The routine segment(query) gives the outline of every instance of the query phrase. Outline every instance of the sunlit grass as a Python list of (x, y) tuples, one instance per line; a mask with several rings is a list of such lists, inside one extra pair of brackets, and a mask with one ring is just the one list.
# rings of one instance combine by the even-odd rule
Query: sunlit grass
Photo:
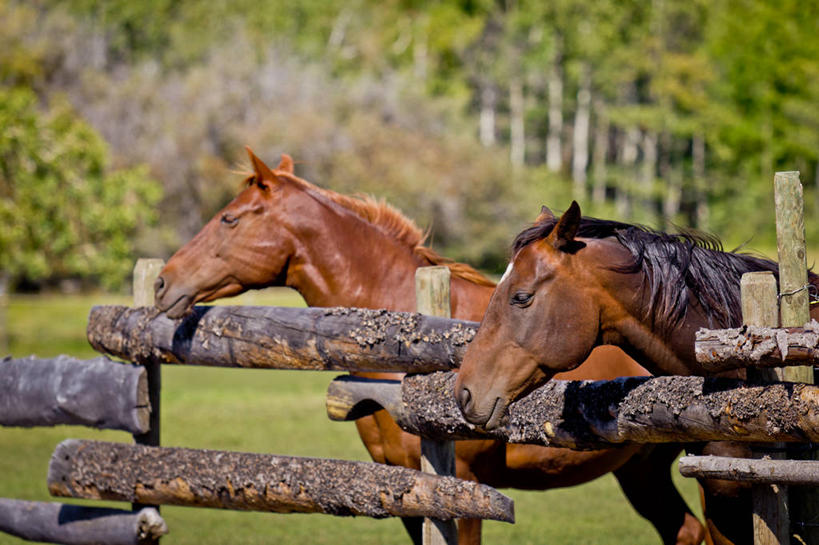
[[(325, 417), (324, 398), (326, 388), (335, 373), (163, 366), (161, 441), (165, 445), (360, 460), (369, 460), (352, 423), (333, 423)], [(529, 543), (614, 545), (623, 543), (653, 545), (660, 543), (654, 529), (631, 509), (611, 475), (582, 486), (545, 492), (503, 491), (516, 499), (516, 525), (492, 522), (484, 523), (484, 544)], [(172, 532), (163, 542), (169, 544), (351, 544), (409, 544), (398, 519), (341, 518), (322, 515), (284, 515), (170, 507), (161, 510)], [(11, 354), (21, 356), (34, 353), (46, 357), (64, 353), (83, 358), (95, 356), (84, 336), (88, 311), (95, 304), (130, 304), (128, 296), (56, 296), (12, 296), (8, 311)], [(46, 486), (46, 470), (51, 453), (58, 442), (68, 437), (130, 442), (126, 433), (68, 427), (24, 429), (0, 428), (0, 497), (50, 501)], [(268, 290), (221, 302), (227, 304), (304, 305), (299, 295), (288, 290)], [(695, 505), (696, 492), (694, 482), (677, 477), (691, 506)], [(20, 540), (0, 533), (0, 544), (23, 544)], [(125, 504), (108, 503), (114, 507), (127, 508)]]

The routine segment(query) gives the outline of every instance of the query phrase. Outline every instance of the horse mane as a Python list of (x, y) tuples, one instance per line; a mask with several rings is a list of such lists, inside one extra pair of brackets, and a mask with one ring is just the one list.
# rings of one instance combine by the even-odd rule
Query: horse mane
[[(324, 198), (352, 212), (395, 240), (410, 247), (414, 254), (431, 265), (441, 265), (449, 268), (453, 276), (481, 286), (495, 287), (495, 283), (469, 265), (457, 262), (443, 256), (428, 247), (423, 246), (429, 234), (421, 230), (415, 223), (396, 208), (382, 199), (376, 199), (369, 195), (364, 194), (352, 196), (344, 195), (331, 190), (319, 187), (288, 172), (275, 170), (275, 174), (280, 178), (286, 179), (308, 193)], [(255, 177), (251, 174), (244, 182), (249, 185), (254, 183)]]
[[(643, 287), (649, 295), (649, 303), (645, 316), (654, 321), (660, 320), (670, 328), (680, 324), (684, 319), (692, 300), (698, 304), (704, 312), (710, 327), (739, 327), (742, 322), (741, 312), (740, 281), (743, 273), (757, 271), (771, 271), (778, 278), (778, 265), (773, 261), (749, 254), (725, 251), (719, 239), (714, 235), (688, 230), (678, 233), (666, 233), (638, 225), (587, 217), (582, 217), (576, 237), (599, 239), (613, 237), (629, 251), (634, 259), (631, 263), (609, 266), (610, 270), (625, 273), (643, 273), (644, 282)], [(549, 235), (557, 222), (557, 218), (546, 218), (521, 232), (516, 238), (513, 246), (515, 253), (526, 246)], [(811, 273), (811, 283), (818, 279)]]

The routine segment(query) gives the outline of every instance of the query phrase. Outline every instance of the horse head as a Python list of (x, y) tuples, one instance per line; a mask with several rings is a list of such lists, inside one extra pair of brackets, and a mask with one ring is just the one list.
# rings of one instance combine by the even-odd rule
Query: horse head
[(161, 272), (155, 283), (155, 305), (173, 318), (183, 316), (197, 303), (238, 294), (250, 288), (285, 284), (288, 263), (294, 252), (294, 241), (287, 228), (287, 223), (277, 216), (281, 213), (281, 202), (285, 197), (285, 186), (293, 171), (293, 160), (285, 154), (276, 170), (272, 170), (247, 148), (254, 172), (246, 181), (247, 187), (231, 202), (212, 218), (196, 236), (172, 256)]
[[(583, 362), (597, 343), (600, 320), (600, 309), (594, 298), (588, 296), (586, 289), (593, 280), (579, 256), (586, 248), (585, 242), (575, 239), (581, 217), (579, 206), (574, 201), (570, 208), (557, 222), (547, 237), (517, 249), (506, 273), (494, 292), (479, 330), (466, 351), (455, 386), (456, 397), (466, 420), (490, 429), (499, 425), (509, 403), (547, 381), (558, 372), (571, 370)], [(545, 207), (538, 218), (539, 222), (552, 214)]]

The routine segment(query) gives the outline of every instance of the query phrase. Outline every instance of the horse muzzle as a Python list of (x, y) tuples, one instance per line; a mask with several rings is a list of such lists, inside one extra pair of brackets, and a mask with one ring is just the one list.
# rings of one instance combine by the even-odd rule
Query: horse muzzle
[(503, 422), (507, 404), (501, 396), (495, 396), (491, 403), (479, 404), (468, 387), (461, 384), (456, 386), (456, 390), (455, 395), (457, 403), (465, 419), (469, 422), (477, 426), (486, 430), (491, 430), (500, 426)]

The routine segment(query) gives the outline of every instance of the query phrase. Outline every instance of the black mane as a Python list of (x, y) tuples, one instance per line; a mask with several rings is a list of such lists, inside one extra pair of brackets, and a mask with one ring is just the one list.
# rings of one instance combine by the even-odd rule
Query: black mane
[[(652, 230), (642, 226), (600, 219), (583, 217), (576, 237), (599, 239), (614, 237), (633, 255), (633, 262), (628, 264), (614, 264), (610, 268), (618, 272), (629, 273), (643, 272), (645, 281), (644, 287), (650, 295), (647, 316), (655, 322), (660, 321), (670, 328), (684, 321), (691, 299), (695, 300), (703, 310), (711, 328), (739, 327), (741, 323), (740, 279), (743, 273), (755, 271), (771, 271), (778, 278), (778, 265), (773, 261), (747, 254), (724, 251), (721, 243), (716, 236), (692, 231), (672, 234)], [(547, 219), (524, 230), (516, 237), (513, 247), (515, 253), (524, 247), (549, 235), (556, 224), (557, 219)], [(811, 282), (817, 278), (811, 273)]]

